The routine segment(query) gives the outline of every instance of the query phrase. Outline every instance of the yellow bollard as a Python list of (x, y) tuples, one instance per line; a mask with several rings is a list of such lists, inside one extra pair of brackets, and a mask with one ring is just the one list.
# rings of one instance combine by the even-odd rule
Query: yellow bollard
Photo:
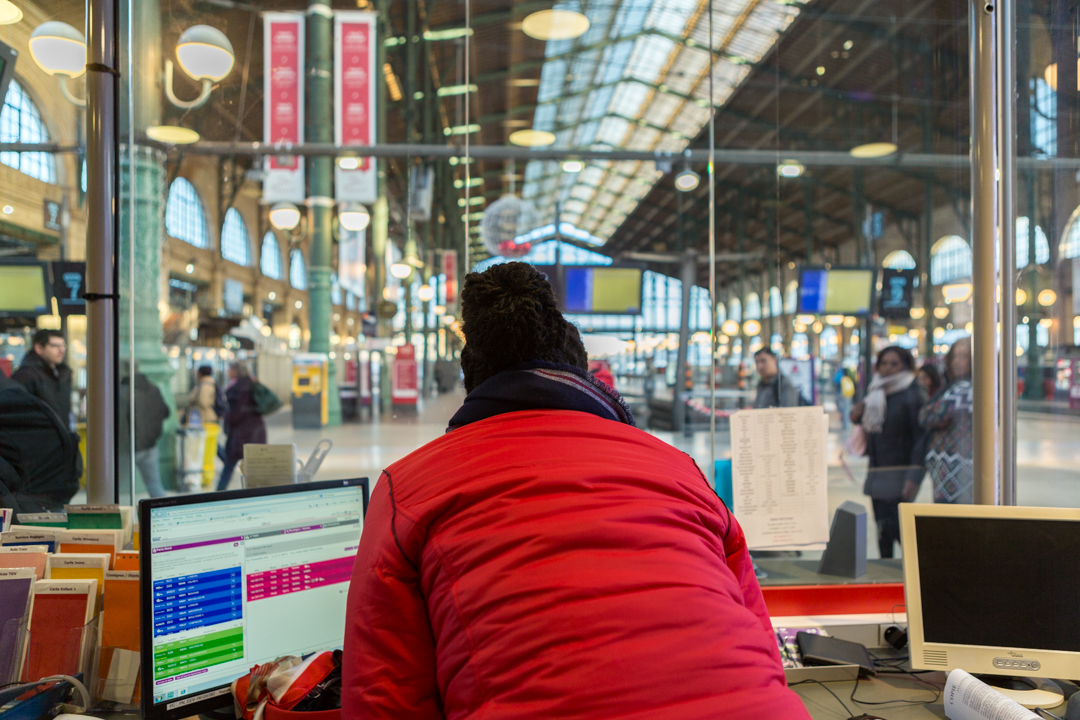
[(215, 460), (217, 456), (218, 437), (220, 430), (220, 426), (216, 423), (207, 423), (203, 426), (206, 433), (205, 447), (203, 469), (203, 488), (211, 488), (215, 480)]

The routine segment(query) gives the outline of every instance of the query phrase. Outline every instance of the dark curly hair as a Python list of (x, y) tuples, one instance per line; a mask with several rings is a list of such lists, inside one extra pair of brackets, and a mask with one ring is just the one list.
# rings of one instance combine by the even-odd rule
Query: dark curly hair
[(492, 376), (524, 362), (538, 360), (572, 365), (587, 371), (588, 359), (577, 328), (565, 319), (558, 308), (555, 294), (545, 275), (529, 264), (520, 262), (497, 264), (480, 273), (471, 273), (466, 276), (461, 296), (462, 331), (467, 341), (460, 357), (467, 393)]

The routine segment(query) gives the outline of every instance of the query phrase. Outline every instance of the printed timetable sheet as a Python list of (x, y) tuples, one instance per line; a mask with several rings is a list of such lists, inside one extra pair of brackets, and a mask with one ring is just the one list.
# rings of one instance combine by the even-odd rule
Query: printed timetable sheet
[(829, 536), (827, 477), (828, 416), (820, 406), (750, 410), (738, 412), (731, 417), (732, 476), (734, 513), (745, 533), (750, 549), (822, 549)]

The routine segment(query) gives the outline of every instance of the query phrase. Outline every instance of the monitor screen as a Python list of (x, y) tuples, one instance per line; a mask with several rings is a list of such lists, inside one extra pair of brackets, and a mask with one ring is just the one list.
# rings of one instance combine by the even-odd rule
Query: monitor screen
[(914, 289), (918, 284), (917, 271), (912, 269), (902, 269), (884, 268), (882, 275), (882, 286), (879, 298), (879, 311), (882, 316), (888, 318), (908, 318), (913, 304)]
[(51, 292), (46, 263), (40, 262), (8, 262), (0, 263), (0, 315), (21, 317), (51, 314), (51, 305), (50, 298)]
[(799, 293), (799, 313), (810, 314), (860, 315), (870, 313), (875, 278), (873, 269), (852, 268), (848, 269), (804, 268), (800, 272)]
[(1071, 571), (1080, 552), (1080, 521), (1008, 518), (915, 516), (923, 636), (924, 642), (949, 644), (1080, 652), (1080, 574)]
[(145, 718), (187, 717), (207, 708), (229, 704), (228, 685), (256, 665), (284, 656), (342, 647), (344, 638), (346, 600), (367, 502), (367, 480), (334, 481), (143, 501), (140, 505), (142, 621), (142, 666)]
[(642, 269), (635, 268), (596, 266), (568, 266), (563, 268), (564, 298), (564, 311), (570, 313), (593, 314), (640, 314), (642, 299)]

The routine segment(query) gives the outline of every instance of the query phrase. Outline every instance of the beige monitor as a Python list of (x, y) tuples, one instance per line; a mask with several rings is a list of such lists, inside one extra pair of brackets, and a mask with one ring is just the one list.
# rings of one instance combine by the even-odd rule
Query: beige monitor
[(984, 506), (904, 503), (900, 508), (911, 667), (926, 670), (962, 669), (968, 672), (1034, 678), (1080, 678), (1080, 509)]

